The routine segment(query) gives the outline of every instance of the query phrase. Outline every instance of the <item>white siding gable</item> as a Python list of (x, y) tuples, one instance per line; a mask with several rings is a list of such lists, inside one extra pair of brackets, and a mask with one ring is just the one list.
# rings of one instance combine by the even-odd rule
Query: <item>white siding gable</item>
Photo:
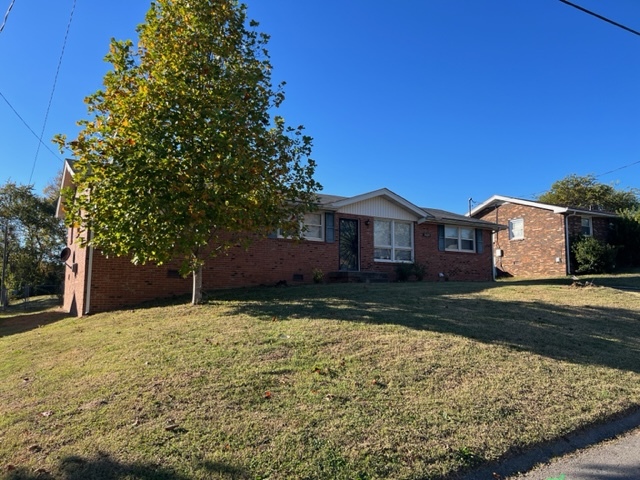
[(411, 212), (381, 197), (375, 197), (373, 198), (347, 205), (339, 209), (337, 212), (357, 215), (399, 220), (414, 221), (420, 219)]

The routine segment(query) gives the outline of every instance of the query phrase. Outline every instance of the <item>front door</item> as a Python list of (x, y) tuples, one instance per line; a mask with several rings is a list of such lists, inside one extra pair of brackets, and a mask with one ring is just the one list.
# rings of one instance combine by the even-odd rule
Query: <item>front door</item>
[(339, 219), (339, 270), (344, 271), (359, 271), (359, 236), (358, 234), (359, 224), (358, 220), (350, 219)]

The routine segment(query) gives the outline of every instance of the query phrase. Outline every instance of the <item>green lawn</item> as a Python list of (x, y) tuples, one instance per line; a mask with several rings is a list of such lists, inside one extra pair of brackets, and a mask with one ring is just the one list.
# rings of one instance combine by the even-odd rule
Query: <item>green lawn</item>
[(640, 406), (640, 292), (612, 287), (640, 287), (640, 274), (589, 278), (597, 286), (573, 287), (570, 280), (482, 283), (418, 283), (321, 285), (224, 291), (208, 295), (206, 305), (196, 307), (180, 304), (149, 307), (76, 319), (54, 312), (20, 312), (0, 317), (0, 473), (10, 479), (60, 478), (65, 479), (211, 479), (376, 479), (438, 479), (511, 454)]

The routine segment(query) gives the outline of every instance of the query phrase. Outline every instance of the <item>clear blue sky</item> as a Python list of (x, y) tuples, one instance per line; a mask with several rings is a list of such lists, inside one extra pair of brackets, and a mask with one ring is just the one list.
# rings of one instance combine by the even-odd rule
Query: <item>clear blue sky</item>
[[(304, 124), (314, 140), (317, 175), (326, 193), (348, 196), (386, 187), (418, 205), (465, 213), (469, 197), (480, 203), (495, 193), (530, 198), (548, 189), (552, 182), (571, 173), (598, 175), (603, 183), (618, 182), (618, 188), (640, 187), (640, 38), (555, 0), (400, 0), (247, 0), (249, 16), (260, 22), (260, 30), (270, 34), (274, 81), (286, 80), (286, 99), (281, 112), (290, 125)], [(103, 62), (110, 38), (135, 38), (135, 26), (142, 21), (150, 2), (141, 0), (78, 0), (43, 139), (54, 155), (42, 145), (36, 161), (37, 139), (0, 97), (0, 181), (31, 182), (39, 192), (62, 165), (62, 158), (50, 141), (55, 133), (77, 134), (76, 120), (87, 117), (83, 98), (98, 89), (109, 65)], [(16, 0), (0, 38), (0, 92), (36, 133), (41, 132), (73, 0), (39, 1)], [(640, 31), (640, 0), (573, 0), (580, 5)], [(10, 0), (0, 0), (0, 22)]]

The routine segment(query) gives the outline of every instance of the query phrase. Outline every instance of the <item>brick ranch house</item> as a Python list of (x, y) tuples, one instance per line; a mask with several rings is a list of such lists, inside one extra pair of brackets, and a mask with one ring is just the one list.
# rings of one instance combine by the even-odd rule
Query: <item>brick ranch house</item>
[(523, 277), (541, 277), (560, 276), (574, 273), (570, 255), (572, 239), (582, 236), (592, 236), (602, 241), (607, 241), (613, 220), (618, 216), (614, 213), (601, 211), (553, 205), (506, 196), (494, 195), (468, 212), (469, 217), (507, 225), (507, 229), (495, 231), (492, 240), (496, 268), (504, 275)]
[[(268, 238), (256, 238), (248, 249), (232, 247), (226, 255), (207, 259), (203, 271), (203, 290), (246, 286), (311, 283), (314, 269), (322, 270), (325, 278), (347, 281), (349, 276), (359, 280), (376, 275), (394, 281), (396, 265), (403, 263), (417, 262), (426, 265), (427, 271), (425, 279), (434, 281), (441, 279), (472, 281), (491, 281), (493, 277), (491, 235), (502, 227), (493, 223), (439, 210), (419, 207), (385, 188), (352, 197), (319, 195), (318, 210), (305, 216), (306, 232), (302, 241), (294, 241), (275, 234)], [(78, 316), (125, 307), (153, 299), (191, 293), (192, 279), (179, 277), (177, 264), (155, 265), (133, 265), (128, 258), (106, 257), (93, 247), (79, 248), (77, 229), (69, 228), (66, 246), (70, 249), (65, 276), (64, 309)], [(72, 185), (72, 171), (69, 166), (65, 170), (62, 187)], [(65, 209), (60, 201), (57, 214), (61, 218)]]

